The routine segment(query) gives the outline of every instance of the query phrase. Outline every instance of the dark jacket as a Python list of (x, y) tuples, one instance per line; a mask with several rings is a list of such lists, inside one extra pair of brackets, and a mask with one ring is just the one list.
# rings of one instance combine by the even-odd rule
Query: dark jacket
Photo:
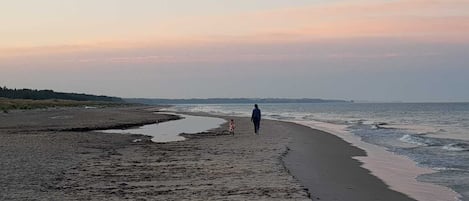
[(251, 120), (254, 121), (260, 121), (261, 119), (261, 113), (260, 109), (256, 108), (255, 108), (252, 113), (252, 115)]

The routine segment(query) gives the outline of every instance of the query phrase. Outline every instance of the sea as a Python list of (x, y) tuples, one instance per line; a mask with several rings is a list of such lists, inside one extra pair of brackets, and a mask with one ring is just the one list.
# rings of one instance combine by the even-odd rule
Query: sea
[[(417, 167), (431, 170), (418, 175), (413, 179), (423, 183), (429, 183), (448, 188), (457, 193), (459, 200), (469, 200), (469, 103), (293, 103), (283, 104), (277, 103), (259, 105), (264, 118), (298, 123), (314, 127), (334, 133), (348, 133), (361, 142), (379, 147), (387, 152), (412, 160)], [(201, 104), (199, 105), (176, 105), (170, 109), (171, 111), (196, 112), (205, 112), (215, 114), (237, 116), (250, 116), (253, 106), (249, 104)], [(400, 171), (399, 167), (392, 171)]]

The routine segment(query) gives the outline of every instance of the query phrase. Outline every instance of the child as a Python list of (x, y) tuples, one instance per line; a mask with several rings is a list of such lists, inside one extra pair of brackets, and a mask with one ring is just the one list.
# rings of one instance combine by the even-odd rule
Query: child
[(235, 125), (234, 121), (235, 120), (231, 119), (229, 125), (229, 133), (233, 135), (234, 135)]

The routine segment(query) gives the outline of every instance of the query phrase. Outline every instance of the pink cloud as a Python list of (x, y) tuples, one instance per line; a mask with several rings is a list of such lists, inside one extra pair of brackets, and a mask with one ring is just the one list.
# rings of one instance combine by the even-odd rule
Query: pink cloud
[[(164, 63), (187, 62), (209, 62), (269, 60), (280, 60), (310, 58), (309, 54), (299, 55), (291, 54), (287, 55), (262, 53), (244, 54), (238, 52), (233, 54), (225, 53), (221, 54), (213, 53), (198, 53), (199, 50), (215, 49), (221, 46), (260, 46), (274, 44), (309, 43), (315, 43), (327, 40), (345, 41), (360, 38), (366, 39), (379, 38), (383, 40), (398, 39), (423, 42), (462, 43), (469, 43), (469, 0), (405, 0), (387, 1), (363, 0), (351, 2), (344, 1), (307, 7), (280, 9), (237, 14), (214, 16), (196, 16), (178, 19), (155, 25), (146, 27), (147, 37), (129, 34), (127, 38), (114, 39), (111, 41), (95, 38), (87, 43), (55, 46), (7, 49), (0, 49), (0, 62), (15, 60), (27, 62), (35, 59), (53, 62), (108, 63)], [(145, 53), (132, 53), (146, 48), (153, 50)], [(191, 55), (185, 55), (180, 52), (189, 52)], [(143, 30), (134, 30), (139, 33)]]
[(259, 32), (270, 33), (281, 33), (292, 36), (312, 39), (317, 38), (342, 38), (365, 37), (391, 37), (408, 38), (420, 40), (443, 40), (451, 41), (468, 42), (469, 36), (469, 1), (455, 0), (401, 0), (388, 2), (378, 1), (365, 1), (328, 4), (327, 5), (303, 8), (290, 9), (262, 12), (244, 16), (241, 20), (248, 21), (252, 24), (260, 24)]

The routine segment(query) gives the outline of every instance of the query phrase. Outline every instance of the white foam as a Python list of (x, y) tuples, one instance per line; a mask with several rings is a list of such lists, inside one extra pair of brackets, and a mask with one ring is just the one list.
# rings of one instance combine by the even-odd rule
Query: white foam
[(142, 139), (135, 139), (131, 142), (137, 143), (138, 142), (142, 142)]
[(361, 122), (362, 124), (367, 125), (375, 125), (377, 124), (373, 121), (367, 120), (365, 120)]
[(464, 169), (456, 168), (440, 167), (434, 167), (431, 169), (438, 171), (465, 171)]
[(227, 110), (217, 105), (212, 105), (206, 104), (208, 105), (180, 105), (173, 107), (165, 108), (160, 111), (175, 112), (187, 112), (200, 113), (198, 112), (204, 113), (208, 113), (210, 114), (221, 115), (237, 116), (241, 117), (248, 116), (251, 114), (247, 111), (237, 110)]
[(469, 151), (469, 144), (461, 143), (450, 143), (452, 144), (448, 144), (442, 147), (442, 149), (444, 149), (450, 151)]
[(418, 140), (421, 138), (412, 137), (411, 135), (407, 134), (398, 139), (400, 140), (400, 141), (408, 143), (417, 145), (422, 146), (426, 146), (428, 145), (421, 140)]
[(383, 128), (396, 129), (400, 129), (404, 130), (409, 131), (416, 134), (421, 134), (436, 133), (440, 131), (440, 130), (441, 129), (430, 126), (422, 125), (415, 125), (397, 124), (390, 124), (386, 125), (381, 125), (379, 126)]

